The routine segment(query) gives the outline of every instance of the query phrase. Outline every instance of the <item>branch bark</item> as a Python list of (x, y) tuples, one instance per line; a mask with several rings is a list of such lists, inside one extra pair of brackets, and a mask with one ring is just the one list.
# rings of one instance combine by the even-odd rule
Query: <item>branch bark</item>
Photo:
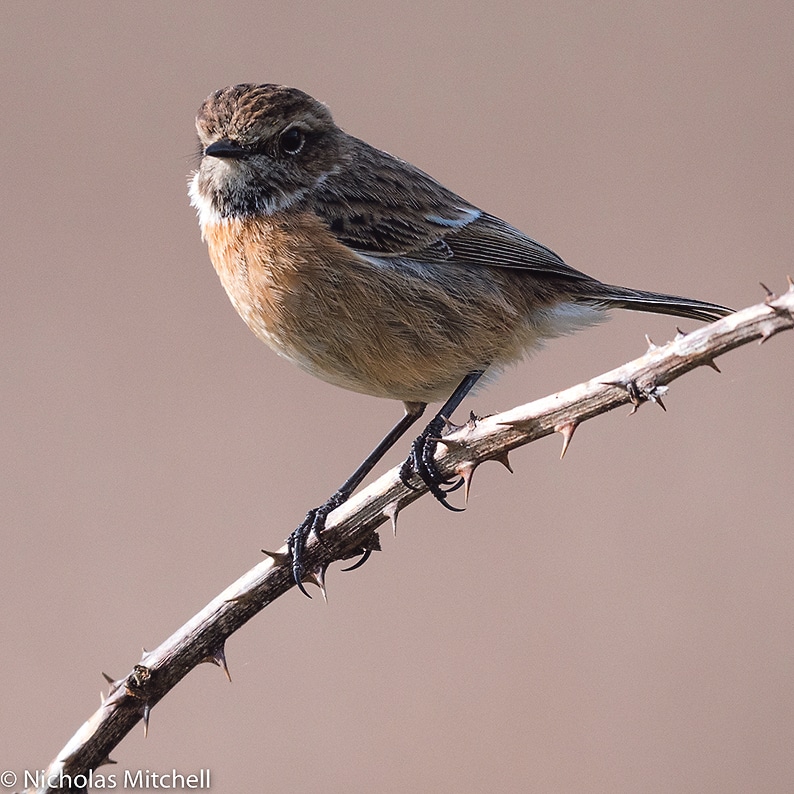
[[(646, 355), (591, 380), (542, 399), (484, 419), (475, 419), (445, 435), (437, 457), (441, 473), (463, 477), (467, 493), (473, 472), (482, 461), (497, 459), (509, 467), (508, 451), (558, 431), (563, 437), (563, 455), (578, 424), (629, 402), (636, 408), (645, 400), (663, 405), (663, 396), (669, 382), (702, 365), (715, 367), (714, 358), (757, 339), (763, 342), (779, 332), (794, 329), (794, 283), (789, 279), (789, 290), (780, 297), (768, 293), (766, 300), (658, 347), (650, 343)], [(175, 684), (202, 661), (219, 665), (228, 676), (224, 649), (226, 639), (266, 606), (293, 587), (286, 547), (282, 547), (235, 581), (152, 652), (146, 652), (126, 677), (110, 682), (110, 690), (100, 707), (80, 728), (49, 766), (34, 790), (41, 792), (80, 790), (89, 772), (110, 761), (109, 753), (141, 719), (146, 732), (151, 709)], [(376, 528), (388, 520), (395, 524), (400, 510), (427, 492), (417, 479), (414, 491), (402, 485), (395, 467), (331, 514), (321, 544), (312, 539), (307, 548), (308, 578), (324, 592), (324, 576), (329, 564), (379, 547)]]

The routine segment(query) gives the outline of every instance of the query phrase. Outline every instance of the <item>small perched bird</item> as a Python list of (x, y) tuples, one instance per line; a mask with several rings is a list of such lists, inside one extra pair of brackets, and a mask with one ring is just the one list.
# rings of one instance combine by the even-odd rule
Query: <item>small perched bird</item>
[(232, 303), (254, 333), (277, 352), (311, 374), (345, 389), (404, 402), (405, 415), (332, 497), (310, 513), (289, 538), (294, 579), (303, 592), (303, 554), (308, 535), (321, 532), (329, 513), (347, 499), (378, 461), (434, 401), (447, 400), (413, 445), (400, 474), (407, 485), (416, 473), (445, 506), (448, 485), (434, 465), (435, 442), (448, 418), (477, 381), (518, 360), (545, 340), (599, 322), (610, 308), (621, 308), (711, 321), (731, 311), (713, 303), (605, 284), (568, 266), (558, 255), (504, 221), (477, 208), (411, 164), (375, 148), (338, 128), (326, 106), (298, 89), (272, 84), (241, 84), (218, 90), (204, 101), (195, 120), (203, 158), (190, 183), (190, 194), (212, 262)]

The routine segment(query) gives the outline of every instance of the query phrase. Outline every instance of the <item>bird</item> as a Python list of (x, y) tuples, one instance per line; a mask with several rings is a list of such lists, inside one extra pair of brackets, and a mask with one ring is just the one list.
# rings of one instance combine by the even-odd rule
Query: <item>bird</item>
[(731, 313), (729, 308), (709, 302), (607, 284), (571, 267), (554, 251), (458, 195), (415, 166), (369, 144), (337, 127), (327, 106), (299, 89), (275, 84), (242, 83), (217, 90), (203, 102), (196, 117), (200, 162), (189, 182), (189, 193), (211, 261), (234, 307), (251, 330), (273, 350), (313, 376), (350, 391), (403, 402), (404, 415), (326, 503), (311, 510), (287, 539), (293, 579), (304, 594), (305, 548), (310, 535), (320, 536), (329, 513), (346, 501), (383, 456), (423, 414), (428, 403), (444, 401), (434, 418), (413, 442), (399, 477), (411, 488), (415, 474), (444, 506), (455, 509), (446, 499), (452, 483), (441, 476), (434, 461), (435, 446), (449, 417), (475, 385), (488, 381), (548, 340), (600, 322), (615, 308), (711, 321)]

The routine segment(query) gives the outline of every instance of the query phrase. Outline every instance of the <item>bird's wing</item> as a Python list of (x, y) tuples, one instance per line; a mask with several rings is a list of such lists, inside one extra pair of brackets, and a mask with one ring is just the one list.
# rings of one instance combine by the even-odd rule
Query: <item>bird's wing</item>
[[(462, 264), (530, 270), (537, 276), (561, 277), (566, 279), (591, 281), (591, 278), (569, 266), (552, 250), (531, 238), (498, 217), (483, 213), (477, 219), (459, 229), (451, 230), (443, 239), (453, 254), (453, 262)], [(411, 259), (424, 259), (424, 251), (410, 253)]]
[(398, 257), (420, 263), (448, 263), (533, 270), (538, 274), (577, 280), (590, 278), (570, 267), (554, 252), (500, 219), (483, 212), (414, 166), (357, 140), (354, 164), (344, 172), (344, 178), (338, 174), (329, 175), (312, 193), (311, 210), (323, 218), (339, 241), (362, 255), (381, 258)]

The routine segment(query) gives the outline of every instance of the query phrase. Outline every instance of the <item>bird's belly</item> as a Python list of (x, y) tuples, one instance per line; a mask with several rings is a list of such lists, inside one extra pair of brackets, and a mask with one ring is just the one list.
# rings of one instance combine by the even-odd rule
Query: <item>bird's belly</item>
[(515, 294), (507, 295), (510, 275), (493, 268), (460, 268), (446, 263), (427, 265), (362, 257), (339, 243), (316, 217), (307, 213), (284, 218), (264, 217), (224, 222), (203, 228), (213, 263), (234, 307), (255, 334), (277, 352), (311, 374), (337, 386), (375, 396), (411, 402), (430, 402), (447, 398), (468, 372), (503, 366), (518, 359), (544, 337), (560, 334), (548, 307), (538, 314), (516, 311)]

